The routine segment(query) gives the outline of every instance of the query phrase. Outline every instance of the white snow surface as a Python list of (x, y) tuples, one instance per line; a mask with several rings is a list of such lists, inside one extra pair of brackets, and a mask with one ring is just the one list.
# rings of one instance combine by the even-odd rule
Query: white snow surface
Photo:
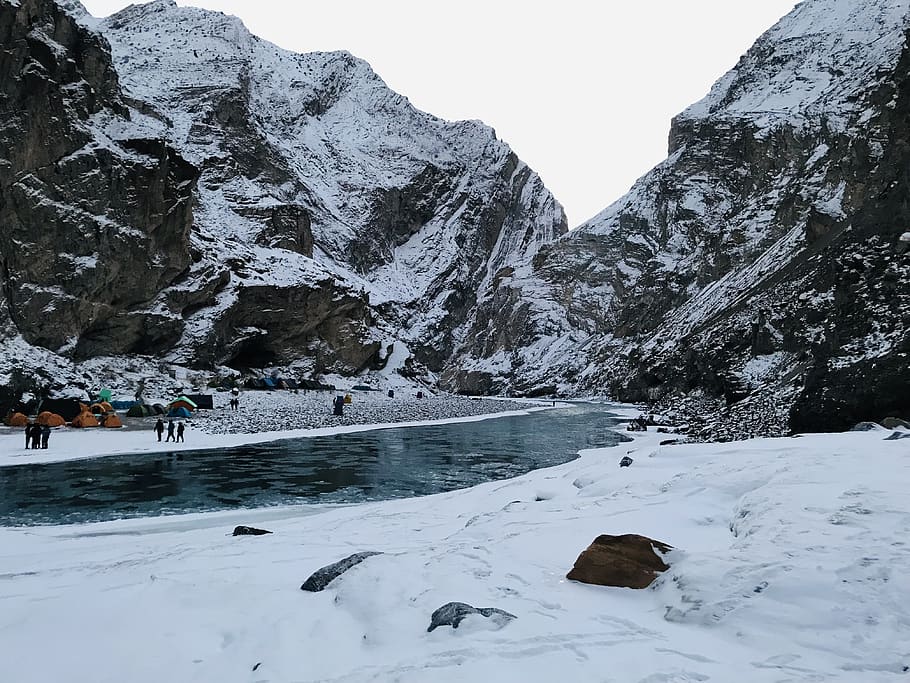
[[(653, 431), (617, 448), (584, 451), (580, 460), (513, 479), (428, 497), (343, 507), (294, 507), (56, 527), (0, 529), (0, 661), (4, 662), (3, 680), (19, 683), (209, 681), (605, 681), (651, 683), (694, 681), (834, 681), (872, 683), (904, 680), (910, 659), (910, 623), (904, 605), (910, 589), (910, 513), (904, 485), (910, 475), (910, 440), (882, 442), (883, 431), (732, 443), (662, 446)], [(564, 579), (579, 552), (599, 534), (641, 533), (674, 545), (669, 569), (651, 589), (639, 591), (583, 585)], [(471, 616), (456, 631), (446, 626), (427, 633), (431, 613), (449, 600), (504, 609), (518, 618), (504, 625)], [(316, 594), (298, 588), (315, 569), (365, 550), (379, 551)], [(254, 524), (275, 532), (263, 537), (230, 537), (235, 524)], [(617, 460), (629, 453), (635, 463), (621, 470)]]

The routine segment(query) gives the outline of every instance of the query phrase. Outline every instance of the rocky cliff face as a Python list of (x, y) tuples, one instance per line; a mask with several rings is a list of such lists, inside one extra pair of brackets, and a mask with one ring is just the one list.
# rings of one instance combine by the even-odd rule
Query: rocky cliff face
[(148, 354), (195, 368), (295, 366), (299, 371), (352, 373), (381, 366), (388, 346), (397, 341), (409, 347), (414, 372), (456, 374), (462, 348), (489, 355), (534, 339), (539, 329), (489, 332), (483, 302), (495, 299), (523, 312), (527, 304), (507, 292), (506, 267), (525, 272), (539, 246), (566, 232), (564, 212), (539, 179), (490, 129), (476, 122), (447, 123), (417, 110), (386, 86), (366, 63), (346, 53), (292, 54), (252, 36), (238, 19), (162, 0), (130, 7), (99, 23), (74, 0), (0, 0), (2, 43), (16, 48), (0, 64), (5, 99), (2, 132), (12, 151), (0, 171), (0, 209), (9, 334), (56, 354), (56, 365), (101, 355)]
[(0, 43), (4, 50), (0, 65), (0, 146), (5, 152), (0, 164), (0, 240), (8, 335), (18, 331), (28, 343), (79, 357), (107, 353), (128, 353), (140, 348), (156, 351), (180, 338), (179, 324), (161, 327), (160, 315), (142, 308), (190, 264), (189, 241), (196, 170), (162, 140), (136, 137), (113, 141), (97, 128), (98, 119), (126, 122), (129, 116), (105, 40), (51, 3), (38, 0), (0, 3)]
[(415, 109), (359, 60), (346, 53), (291, 54), (254, 37), (234, 18), (161, 0), (128, 8), (99, 23), (74, 0), (0, 0), (0, 139), (0, 249), (5, 284), (0, 323), (8, 352), (0, 368), (19, 387), (23, 368), (45, 365), (57, 376), (99, 370), (100, 356), (142, 354), (193, 368), (289, 366), (302, 373), (356, 373), (382, 367), (394, 342), (405, 372), (466, 393), (607, 393), (627, 400), (671, 403), (699, 399), (739, 426), (733, 435), (838, 428), (863, 419), (910, 412), (906, 390), (910, 345), (910, 209), (907, 202), (910, 132), (908, 0), (806, 0), (766, 34), (704, 98), (673, 120), (669, 158), (637, 183), (629, 194), (588, 223), (567, 234), (563, 211), (538, 178), (490, 129), (476, 122), (445, 122)]
[(660, 401), (694, 392), (720, 398), (728, 414), (747, 416), (754, 432), (842, 428), (863, 419), (910, 411), (909, 395), (899, 389), (910, 377), (910, 264), (901, 235), (907, 231), (908, 40), (908, 1), (807, 0), (764, 35), (706, 98), (677, 117), (671, 126), (669, 158), (637, 183), (627, 196), (557, 243), (544, 247), (538, 261), (574, 319), (587, 321), (597, 335), (582, 363), (564, 362), (562, 374), (577, 373), (582, 387), (607, 388), (624, 399)]

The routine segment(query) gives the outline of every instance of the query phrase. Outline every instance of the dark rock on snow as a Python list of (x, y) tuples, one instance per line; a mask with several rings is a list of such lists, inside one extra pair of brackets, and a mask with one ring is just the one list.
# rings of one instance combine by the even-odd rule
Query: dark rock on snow
[(450, 602), (435, 610), (431, 616), (431, 623), (426, 631), (430, 632), (441, 626), (451, 625), (455, 629), (468, 615), (479, 614), (484, 617), (490, 618), (501, 628), (517, 616), (497, 608), (476, 608), (468, 604), (460, 602)]
[(873, 422), (860, 422), (850, 429), (850, 431), (855, 432), (881, 431), (885, 428), (883, 426), (877, 423)]
[(267, 530), (241, 525), (236, 527), (233, 531), (233, 536), (245, 536), (249, 535), (256, 536), (274, 533)]
[(619, 465), (621, 468), (625, 467), (629, 467), (634, 461), (631, 457), (627, 456), (624, 456), (620, 461)]
[(882, 422), (883, 426), (889, 429), (894, 429), (901, 428), (910, 429), (910, 422), (899, 418), (893, 417), (886, 417)]
[(665, 554), (673, 548), (662, 542), (638, 535), (623, 535), (619, 536), (601, 535), (578, 557), (573, 568), (567, 575), (568, 579), (590, 584), (640, 589), (648, 587), (660, 574), (670, 568), (655, 550)]
[(351, 555), (335, 563), (323, 567), (312, 574), (301, 586), (301, 590), (312, 592), (319, 592), (326, 588), (332, 581), (351, 568), (360, 563), (367, 558), (376, 555), (383, 554), (380, 552), (367, 551)]
[(895, 431), (883, 440), (891, 441), (895, 440), (910, 439), (910, 432), (901, 432)]

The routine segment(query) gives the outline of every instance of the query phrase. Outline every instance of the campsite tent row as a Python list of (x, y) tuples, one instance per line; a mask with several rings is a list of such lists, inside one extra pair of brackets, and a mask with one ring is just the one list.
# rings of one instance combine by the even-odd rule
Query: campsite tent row
[[(83, 403), (84, 409), (70, 421), (71, 426), (77, 428), (97, 427), (116, 428), (123, 426), (122, 422), (115, 412), (109, 412), (102, 414), (95, 414)], [(64, 426), (67, 422), (62, 415), (43, 410), (37, 417), (36, 423), (53, 427)], [(7, 425), (15, 427), (21, 427), (29, 424), (29, 418), (24, 414), (16, 411), (7, 420)]]

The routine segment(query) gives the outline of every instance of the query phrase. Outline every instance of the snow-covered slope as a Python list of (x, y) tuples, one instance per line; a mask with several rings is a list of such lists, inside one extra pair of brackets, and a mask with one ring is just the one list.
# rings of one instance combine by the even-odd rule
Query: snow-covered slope
[[(477, 122), (446, 122), (414, 109), (405, 98), (390, 90), (366, 63), (344, 52), (293, 54), (252, 36), (237, 18), (161, 0), (129, 8), (102, 22), (125, 92), (164, 113), (163, 120), (140, 120), (183, 152), (201, 170), (196, 227), (214, 239), (206, 248), (213, 260), (240, 257), (246, 269), (261, 269), (264, 282), (294, 281), (301, 269), (320, 272), (367, 293), (376, 316), (377, 337), (402, 337), (439, 372), (451, 355), (458, 328), (472, 319), (475, 296), (491, 287), (490, 274), (507, 265), (526, 268), (537, 248), (565, 231), (564, 213), (539, 180), (489, 128)], [(181, 349), (198, 345), (213, 311), (202, 309), (195, 315)], [(293, 215), (292, 221), (276, 220), (276, 212)]]
[[(904, 604), (910, 587), (910, 521), (905, 484), (910, 473), (909, 440), (883, 441), (885, 431), (721, 444), (658, 447), (655, 433), (620, 448), (584, 452), (579, 460), (514, 479), (435, 496), (348, 507), (296, 507), (59, 527), (0, 529), (3, 600), (0, 647), (6, 680), (18, 683), (129, 681), (454, 681), (615, 681), (619, 683), (689, 681), (896, 683), (906, 680), (910, 657), (910, 629)], [(586, 585), (564, 579), (580, 551), (600, 534), (642, 533), (672, 545), (670, 568), (651, 589), (641, 591)], [(451, 600), (502, 609), (518, 617), (505, 625), (471, 616), (455, 630), (445, 626), (427, 633), (431, 612)], [(318, 568), (360, 551), (380, 551), (314, 594), (299, 590), (301, 583)], [(236, 524), (252, 524), (275, 532), (261, 537), (231, 537)], [(616, 466), (628, 450), (635, 461), (629, 469)]]
[[(60, 363), (103, 355), (148, 353), (175, 363), (209, 368), (225, 363), (235, 367), (294, 366), (299, 373), (354, 372), (381, 367), (392, 341), (413, 353), (405, 371), (429, 376), (456, 368), (461, 347), (488, 356), (538, 339), (541, 326), (491, 330), (476, 321), (498, 292), (533, 277), (531, 260), (540, 247), (566, 231), (564, 212), (537, 177), (487, 126), (475, 121), (446, 122), (415, 109), (405, 98), (391, 91), (366, 63), (345, 52), (294, 54), (256, 38), (234, 17), (161, 0), (130, 7), (102, 21), (91, 18), (77, 1), (26, 0), (23, 4), (2, 0), (0, 7), (11, 26), (21, 26), (22, 63), (41, 64), (44, 49), (25, 34), (41, 20), (50, 36), (60, 24), (79, 30), (47, 39), (59, 70), (87, 42), (97, 41), (101, 51), (93, 63), (106, 68), (108, 99), (86, 111), (69, 105), (68, 121), (83, 137), (61, 136), (70, 142), (54, 159), (77, 155), (81, 165), (69, 165), (71, 191), (48, 202), (47, 221), (110, 193), (87, 183), (100, 165), (85, 151), (103, 147), (117, 156), (169, 154), (187, 169), (176, 185), (194, 201), (182, 204), (182, 219), (163, 242), (141, 245), (150, 260), (163, 263), (162, 276), (124, 298), (112, 289), (125, 286), (112, 276), (92, 284), (110, 293), (99, 302), (66, 288), (64, 263), (35, 284), (45, 295), (26, 304), (12, 298), (12, 332), (61, 356)], [(98, 264), (138, 276), (131, 258), (117, 259), (117, 250), (100, 250), (91, 237), (72, 257), (90, 277)], [(103, 232), (112, 218), (93, 206), (73, 222), (86, 235)], [(171, 220), (172, 212), (158, 205), (140, 209), (143, 218)], [(81, 302), (63, 326), (57, 314), (67, 297)], [(39, 277), (25, 266), (16, 276), (27, 284)], [(52, 119), (40, 131), (51, 140), (59, 136)], [(75, 99), (69, 88), (51, 95), (65, 104)], [(71, 242), (72, 231), (62, 230), (47, 239)], [(59, 293), (45, 280), (65, 278)], [(536, 304), (511, 297), (522, 311)], [(14, 162), (10, 176), (29, 170)], [(146, 202), (137, 186), (133, 204)], [(24, 234), (16, 239), (28, 246), (34, 238)], [(543, 320), (554, 311), (536, 312)]]
[[(542, 267), (573, 318), (590, 320), (599, 333), (582, 363), (567, 358), (563, 374), (580, 373), (583, 386), (612, 388), (617, 393), (636, 400), (656, 399), (695, 389), (736, 401), (749, 394), (765, 397), (769, 411), (759, 429), (784, 430), (789, 422), (819, 429), (910, 407), (892, 385), (892, 374), (908, 379), (907, 355), (910, 272), (899, 238), (909, 218), (904, 204), (908, 99), (906, 34), (910, 4), (907, 0), (806, 0), (762, 37), (704, 99), (679, 115), (672, 124), (669, 158), (635, 184), (630, 193), (583, 226), (543, 250)], [(838, 386), (856, 384), (854, 395)]]

